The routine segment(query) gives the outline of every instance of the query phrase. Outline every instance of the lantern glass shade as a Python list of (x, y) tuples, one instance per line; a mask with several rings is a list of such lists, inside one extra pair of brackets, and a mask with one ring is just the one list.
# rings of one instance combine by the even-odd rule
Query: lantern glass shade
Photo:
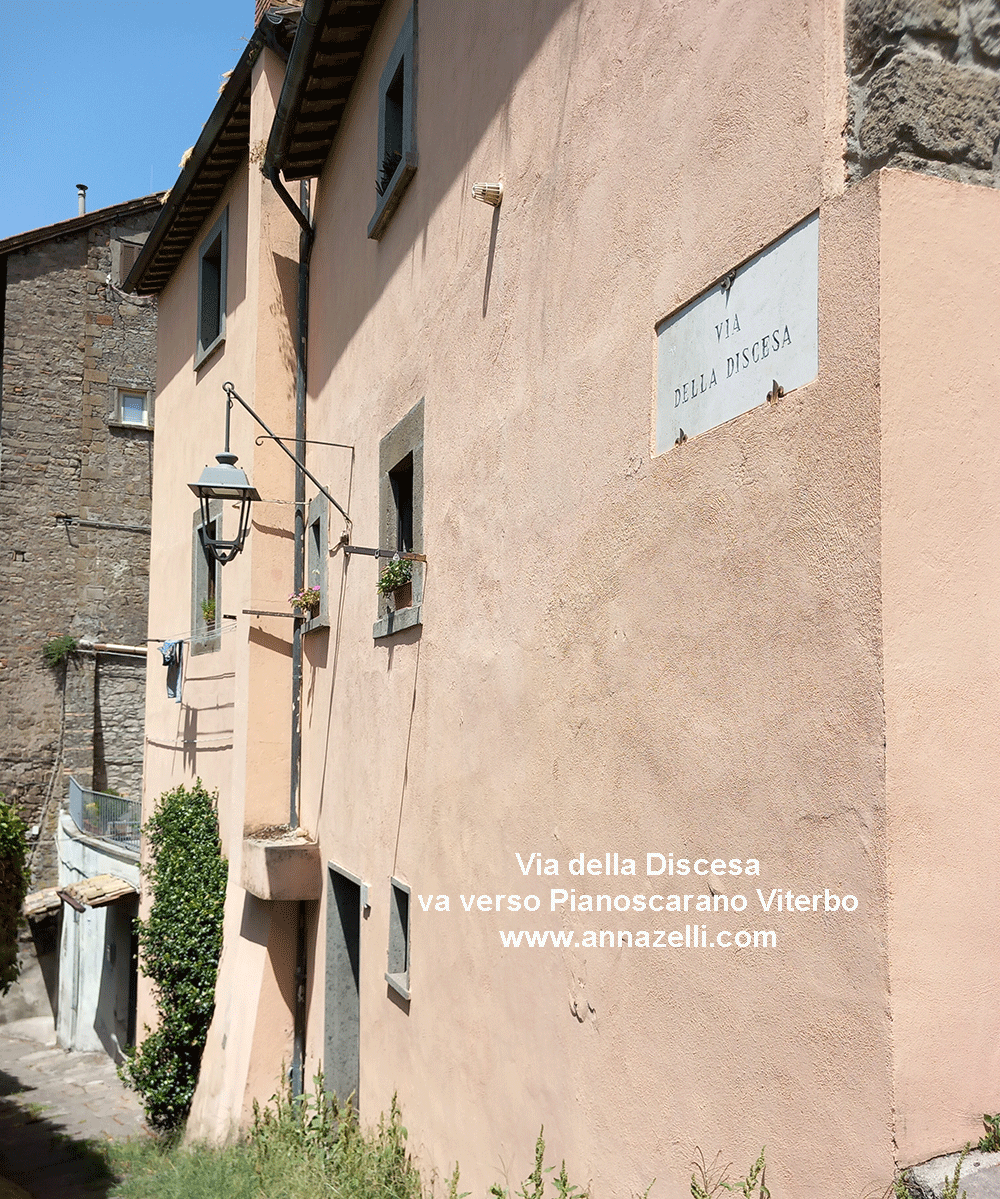
[(206, 466), (197, 483), (188, 485), (199, 498), (259, 501), (260, 497), (256, 489), (250, 484), (244, 471), (233, 464), (222, 463), (212, 466)]
[[(206, 550), (223, 566), (232, 560), (242, 549), (249, 531), (251, 502), (260, 500), (259, 492), (250, 484), (244, 471), (235, 466), (235, 455), (225, 453), (217, 455), (217, 465), (206, 466), (197, 483), (189, 484), (190, 489), (199, 497), (202, 511), (202, 542)], [(203, 531), (210, 525), (209, 504), (212, 499), (237, 501), (240, 505), (240, 511), (237, 537), (232, 540), (225, 540), (219, 537), (210, 537)]]

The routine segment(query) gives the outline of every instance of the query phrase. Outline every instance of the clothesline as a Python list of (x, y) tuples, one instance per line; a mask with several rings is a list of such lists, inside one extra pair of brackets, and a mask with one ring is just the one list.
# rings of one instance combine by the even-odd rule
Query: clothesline
[(158, 636), (151, 636), (146, 639), (146, 643), (164, 643), (169, 641), (189, 643), (193, 645), (210, 640), (221, 633), (231, 631), (237, 627), (238, 622), (233, 620), (222, 624), (213, 630), (205, 633), (195, 633), (191, 631), (184, 634), (173, 634), (168, 637)]
[[(184, 658), (183, 649), (185, 643), (194, 646), (212, 639), (221, 634), (237, 627), (237, 621), (231, 621), (204, 633), (189, 632), (186, 636), (180, 636), (164, 639), (158, 647), (163, 659), (163, 664), (167, 671), (166, 682), (167, 697), (175, 700), (179, 705), (182, 701)], [(153, 641), (160, 640), (152, 637)]]

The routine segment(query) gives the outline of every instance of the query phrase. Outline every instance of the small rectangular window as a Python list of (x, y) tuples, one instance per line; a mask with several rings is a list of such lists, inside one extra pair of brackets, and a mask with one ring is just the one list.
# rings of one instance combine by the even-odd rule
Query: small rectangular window
[(207, 550), (205, 539), (220, 536), (222, 529), (222, 501), (212, 500), (210, 504), (210, 521), (206, 524), (202, 522), (200, 510), (193, 517), (191, 603), (191, 655), (197, 655), (219, 649), (221, 644), (221, 566)]
[(411, 453), (389, 472), (389, 476), (396, 512), (396, 543), (394, 547), (398, 551), (413, 552), (413, 454)]
[(415, 121), (416, 111), (415, 64), (416, 56), (416, 34), (415, 9), (410, 9), (382, 74), (379, 85), (379, 120), (376, 167), (376, 208), (368, 228), (368, 237), (380, 239), (416, 170), (417, 162)]
[(198, 330), (195, 366), (199, 366), (212, 351), (225, 340), (228, 219), (228, 207), (221, 215), (203, 242), (199, 252), (198, 303)]
[[(390, 558), (393, 552), (423, 553), (423, 455), (424, 403), (422, 399), (380, 442), (380, 482), (379, 495), (380, 513), (379, 546)], [(373, 637), (378, 638), (422, 624), (422, 603), (424, 588), (424, 563), (413, 561), (410, 584), (379, 600), (379, 618), (373, 629)], [(380, 569), (385, 569), (385, 559), (379, 558)]]
[(409, 919), (410, 887), (396, 878), (391, 878), (390, 883), (388, 966), (385, 977), (390, 986), (406, 1000), (410, 1000), (410, 923)]
[(112, 422), (121, 425), (140, 428), (152, 428), (152, 397), (150, 391), (140, 388), (118, 387), (116, 391), (116, 401), (115, 410), (111, 415)]
[(315, 614), (305, 622), (305, 631), (310, 632), (315, 629), (328, 628), (330, 623), (329, 612), (328, 564), (329, 560), (329, 503), (325, 496), (318, 495), (310, 502), (306, 527), (306, 586), (319, 589), (319, 607)]

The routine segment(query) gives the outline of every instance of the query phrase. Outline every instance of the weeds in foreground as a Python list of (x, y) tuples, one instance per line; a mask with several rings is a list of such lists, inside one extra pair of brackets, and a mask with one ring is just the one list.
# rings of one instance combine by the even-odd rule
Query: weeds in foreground
[[(903, 1171), (894, 1178), (890, 1188), (892, 1199), (912, 1199), (911, 1193), (908, 1187), (908, 1176), (906, 1171)], [(886, 1192), (887, 1199), (890, 1192)]]
[[(292, 1098), (288, 1089), (274, 1096), (266, 1107), (254, 1106), (254, 1121), (245, 1139), (230, 1147), (182, 1146), (175, 1141), (130, 1141), (108, 1148), (112, 1166), (125, 1179), (112, 1194), (123, 1199), (295, 1199), (319, 1199), (325, 1195), (345, 1199), (425, 1199), (421, 1178), (406, 1149), (407, 1134), (394, 1096), (388, 1118), (382, 1117), (374, 1130), (362, 1131), (350, 1101), (342, 1106), (324, 1089), (322, 1076), (317, 1077), (314, 1093)], [(458, 1199), (456, 1170), (454, 1199)]]
[[(966, 1144), (957, 1162), (953, 1178), (949, 1179), (946, 1174), (942, 1194), (942, 1199), (959, 1199), (958, 1192), (959, 1181), (962, 1167), (971, 1149), (971, 1144)], [(961, 1199), (966, 1199), (966, 1193), (963, 1189)]]
[(765, 1183), (766, 1166), (765, 1159), (765, 1148), (761, 1150), (759, 1157), (743, 1179), (731, 1182), (727, 1176), (732, 1164), (720, 1167), (721, 1153), (717, 1154), (711, 1165), (707, 1165), (702, 1151), (697, 1148), (698, 1157), (692, 1161), (691, 1193), (692, 1199), (714, 1199), (723, 1191), (736, 1192), (749, 1199), (770, 1199), (770, 1192)]
[[(244, 1140), (230, 1147), (182, 1146), (176, 1140), (125, 1141), (107, 1148), (111, 1165), (124, 1180), (111, 1194), (122, 1199), (285, 1199), (428, 1199), (429, 1194), (406, 1148), (407, 1133), (394, 1095), (388, 1116), (381, 1117), (376, 1128), (362, 1131), (350, 1100), (342, 1105), (325, 1090), (322, 1075), (317, 1075), (313, 1092), (293, 1098), (288, 1088), (273, 1097), (264, 1109), (255, 1103), (253, 1124)], [(544, 1165), (545, 1145), (542, 1129), (536, 1142), (534, 1169), (514, 1193), (516, 1199), (544, 1199), (547, 1180), (555, 1193), (553, 1199), (588, 1199), (589, 1191), (569, 1181), (565, 1161), (558, 1168)], [(468, 1199), (469, 1192), (460, 1192), (458, 1164), (447, 1182), (447, 1199)], [(489, 1190), (494, 1199), (511, 1199), (508, 1190), (496, 1185)]]
[[(956, 1164), (954, 1175), (950, 1178), (945, 1174), (942, 1192), (942, 1199), (959, 1199), (958, 1188), (962, 1168), (971, 1148), (971, 1144), (966, 1144)], [(908, 1170), (903, 1170), (895, 1178), (886, 1196), (891, 1195), (892, 1199), (913, 1199), (913, 1192), (910, 1188), (910, 1184), (913, 1180)], [(960, 1199), (966, 1199), (966, 1193), (963, 1189)]]
[(977, 1150), (985, 1152), (995, 1152), (1000, 1151), (1000, 1113), (991, 1116), (987, 1114), (983, 1114), (983, 1122), (986, 1134), (978, 1141)]
[(293, 1098), (288, 1090), (271, 1098), (273, 1107), (254, 1106), (254, 1121), (246, 1145), (262, 1195), (281, 1194), (274, 1188), (293, 1171), (301, 1168), (312, 1180), (315, 1195), (337, 1194), (338, 1199), (366, 1199), (383, 1195), (398, 1199), (423, 1199), (423, 1182), (406, 1149), (407, 1132), (394, 1094), (388, 1118), (382, 1115), (376, 1128), (366, 1133), (361, 1129), (350, 1099), (342, 1106), (324, 1088), (322, 1075), (316, 1076), (314, 1093)]
[[(544, 1126), (541, 1126), (536, 1143), (534, 1168), (515, 1193), (515, 1199), (543, 1199), (545, 1187), (545, 1175), (555, 1172), (555, 1166), (544, 1167), (545, 1144), (544, 1137)], [(590, 1190), (569, 1182), (565, 1160), (562, 1160), (558, 1174), (550, 1180), (556, 1193), (556, 1199), (588, 1199)], [(510, 1199), (509, 1190), (495, 1183), (488, 1192), (494, 1199)], [(457, 1182), (457, 1164), (455, 1177)]]

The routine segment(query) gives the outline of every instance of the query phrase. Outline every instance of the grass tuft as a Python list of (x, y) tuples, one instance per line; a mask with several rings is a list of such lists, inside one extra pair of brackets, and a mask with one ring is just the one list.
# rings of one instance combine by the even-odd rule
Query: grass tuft
[(389, 1114), (371, 1131), (361, 1130), (350, 1102), (341, 1106), (324, 1089), (321, 1075), (313, 1093), (294, 1098), (286, 1089), (262, 1108), (255, 1104), (253, 1124), (246, 1138), (227, 1148), (213, 1148), (203, 1145), (185, 1146), (173, 1141), (135, 1140), (108, 1147), (111, 1166), (123, 1180), (111, 1194), (122, 1199), (282, 1199), (320, 1199), (331, 1195), (341, 1199), (425, 1199), (421, 1178), (406, 1149), (406, 1131), (394, 1096)]

